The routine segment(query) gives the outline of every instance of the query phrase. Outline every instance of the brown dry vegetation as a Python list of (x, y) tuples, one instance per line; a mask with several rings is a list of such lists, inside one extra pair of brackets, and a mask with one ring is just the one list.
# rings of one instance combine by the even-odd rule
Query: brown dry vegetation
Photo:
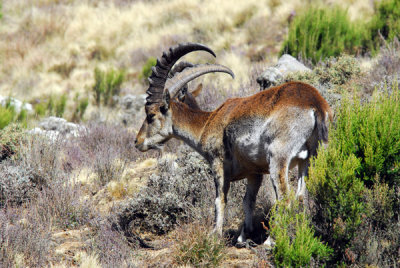
[[(235, 182), (229, 195), (224, 240), (220, 241), (207, 235), (212, 224), (214, 187), (209, 168), (199, 155), (178, 142), (170, 142), (164, 152), (139, 153), (132, 145), (142, 119), (140, 114), (130, 129), (116, 122), (117, 112), (114, 108), (96, 107), (91, 90), (94, 83), (94, 69), (118, 68), (126, 71), (126, 78), (120, 95), (145, 93), (146, 83), (140, 76), (143, 66), (149, 57), (159, 56), (162, 50), (179, 42), (201, 42), (213, 49), (218, 56), (215, 61), (232, 69), (237, 77), (234, 81), (222, 76), (212, 75), (201, 78), (205, 88), (199, 98), (202, 108), (209, 110), (215, 108), (229, 97), (249, 95), (260, 90), (254, 81), (266, 65), (272, 65), (276, 59), (287, 30), (288, 20), (304, 4), (298, 0), (233, 1), (167, 0), (142, 1), (130, 0), (79, 1), (75, 0), (3, 0), (2, 5), (3, 17), (0, 22), (0, 95), (10, 95), (29, 102), (55, 95), (66, 94), (71, 101), (78, 92), (91, 98), (85, 121), (86, 128), (79, 137), (51, 142), (38, 136), (26, 135), (23, 129), (10, 127), (2, 131), (11, 137), (12, 152), (0, 162), (0, 183), (3, 190), (0, 194), (0, 267), (144, 267), (190, 265), (201, 259), (197, 266), (248, 267), (270, 267), (273, 263), (271, 252), (263, 249), (237, 249), (232, 246), (243, 217), (241, 206), (245, 186), (243, 182)], [(386, 50), (376, 59), (357, 59), (366, 63), (360, 75), (331, 90), (338, 93), (341, 89), (365, 87), (368, 96), (371, 91), (371, 74), (392, 78), (398, 71), (398, 58), (393, 55), (400, 50), (395, 44)], [(265, 179), (257, 203), (257, 227), (251, 239), (260, 244), (266, 235), (261, 223), (266, 221), (271, 206), (269, 197), (270, 181)], [(367, 19), (373, 11), (371, 1), (351, 0), (309, 1), (329, 5), (334, 2), (348, 7), (352, 19)], [(195, 53), (187, 57), (197, 62), (214, 61), (210, 57)], [(206, 248), (207, 257), (201, 258), (187, 248)], [(100, 121), (98, 113), (107, 115)], [(67, 113), (72, 114), (71, 107), (67, 107)]]

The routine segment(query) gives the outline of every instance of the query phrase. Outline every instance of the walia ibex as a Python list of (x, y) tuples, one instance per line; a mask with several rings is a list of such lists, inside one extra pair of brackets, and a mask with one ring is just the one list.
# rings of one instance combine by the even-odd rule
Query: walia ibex
[(328, 120), (332, 120), (332, 113), (328, 104), (313, 86), (299, 82), (292, 82), (277, 86), (248, 97), (229, 99), (214, 111), (208, 112), (191, 108), (186, 104), (174, 99), (185, 84), (201, 75), (211, 72), (225, 72), (233, 75), (232, 71), (221, 65), (204, 64), (188, 67), (167, 81), (169, 72), (178, 59), (187, 53), (197, 50), (203, 50), (215, 55), (209, 48), (201, 44), (185, 43), (171, 48), (158, 59), (149, 79), (150, 84), (145, 108), (147, 116), (137, 136), (136, 147), (142, 151), (160, 147), (167, 141), (173, 137), (179, 138), (196, 150), (208, 161), (214, 173), (216, 189), (215, 212), (215, 232), (221, 235), (228, 190), (232, 181), (247, 178), (247, 188), (243, 203), (245, 214), (245, 221), (237, 243), (246, 242), (246, 234), (252, 231), (252, 217), (255, 202), (264, 174), (269, 172), (277, 200), (289, 192), (288, 169), (297, 164), (299, 174), (296, 196), (302, 196), (305, 191), (304, 178), (307, 174), (310, 157), (316, 154), (317, 147), (320, 141), (327, 142), (328, 136)]

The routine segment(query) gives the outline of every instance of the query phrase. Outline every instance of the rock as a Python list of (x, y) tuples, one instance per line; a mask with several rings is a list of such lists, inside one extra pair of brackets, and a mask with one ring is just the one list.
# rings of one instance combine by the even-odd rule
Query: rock
[(286, 54), (282, 55), (277, 64), (273, 67), (268, 68), (257, 78), (257, 82), (260, 86), (262, 90), (263, 90), (271, 86), (278, 85), (283, 79), (287, 74), (294, 72), (310, 72), (311, 70), (303, 64), (290, 55)]
[(125, 125), (131, 125), (136, 119), (137, 114), (139, 114), (142, 110), (146, 102), (146, 98), (147, 96), (146, 94), (142, 94), (140, 95), (126, 95), (120, 99), (119, 103), (121, 110), (121, 120), (124, 124)]
[(8, 97), (0, 96), (0, 103), (3, 107), (7, 105), (8, 103), (12, 106), (14, 107), (16, 113), (18, 114), (22, 111), (20, 110), (25, 110), (30, 114), (34, 113), (33, 112), (33, 108), (31, 104), (29, 103), (25, 103), (17, 99), (10, 97)]
[(53, 141), (57, 140), (61, 135), (66, 138), (75, 137), (79, 136), (79, 132), (85, 129), (83, 126), (69, 122), (63, 118), (51, 116), (43, 119), (39, 124), (39, 126), (29, 131), (30, 134), (38, 134), (43, 135), (47, 137)]

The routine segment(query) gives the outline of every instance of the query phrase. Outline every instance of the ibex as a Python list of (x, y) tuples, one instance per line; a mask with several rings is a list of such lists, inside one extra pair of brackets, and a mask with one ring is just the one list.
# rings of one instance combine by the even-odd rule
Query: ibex
[(328, 120), (332, 120), (332, 113), (328, 104), (315, 88), (307, 84), (299, 82), (291, 82), (271, 88), (248, 97), (229, 99), (214, 111), (208, 112), (192, 108), (174, 98), (185, 84), (199, 76), (211, 72), (225, 72), (234, 76), (231, 70), (221, 65), (196, 65), (186, 69), (166, 82), (169, 71), (179, 58), (188, 53), (197, 50), (203, 50), (215, 55), (208, 47), (200, 44), (186, 43), (171, 48), (158, 59), (149, 79), (150, 85), (148, 90), (145, 108), (147, 116), (137, 136), (135, 147), (142, 151), (160, 147), (172, 137), (179, 138), (196, 150), (208, 161), (214, 173), (216, 190), (215, 211), (215, 224), (214, 231), (221, 236), (228, 190), (232, 181), (247, 178), (247, 188), (243, 203), (245, 214), (245, 220), (237, 243), (246, 242), (246, 235), (253, 230), (252, 219), (255, 202), (264, 174), (269, 173), (277, 200), (289, 192), (288, 169), (298, 164), (298, 184), (296, 196), (301, 197), (305, 191), (304, 177), (307, 175), (310, 157), (316, 154), (317, 147), (320, 141), (328, 142)]

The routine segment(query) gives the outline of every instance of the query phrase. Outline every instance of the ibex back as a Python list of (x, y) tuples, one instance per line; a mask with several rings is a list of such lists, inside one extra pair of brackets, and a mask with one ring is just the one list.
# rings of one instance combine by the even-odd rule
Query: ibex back
[(194, 109), (183, 103), (170, 98), (170, 90), (174, 90), (173, 97), (189, 81), (205, 73), (218, 71), (233, 74), (228, 68), (220, 65), (196, 65), (183, 71), (179, 78), (168, 82), (170, 86), (165, 86), (168, 72), (178, 58), (191, 51), (200, 50), (212, 51), (203, 45), (188, 43), (171, 48), (158, 62), (150, 79), (149, 96), (145, 107), (147, 116), (137, 136), (136, 147), (142, 151), (159, 147), (172, 137), (180, 138), (197, 151), (208, 161), (214, 173), (216, 189), (215, 212), (215, 232), (222, 234), (224, 214), (230, 182), (247, 178), (247, 188), (243, 203), (245, 214), (244, 224), (238, 242), (245, 242), (246, 234), (252, 231), (252, 221), (254, 205), (264, 174), (269, 173), (277, 200), (289, 191), (288, 169), (298, 164), (298, 186), (296, 196), (301, 197), (305, 191), (304, 178), (307, 174), (310, 157), (316, 154), (317, 147), (320, 141), (327, 142), (328, 136), (328, 122), (333, 116), (328, 104), (313, 86), (299, 82), (292, 82), (277, 86), (248, 97), (229, 99), (214, 111), (210, 112)]

